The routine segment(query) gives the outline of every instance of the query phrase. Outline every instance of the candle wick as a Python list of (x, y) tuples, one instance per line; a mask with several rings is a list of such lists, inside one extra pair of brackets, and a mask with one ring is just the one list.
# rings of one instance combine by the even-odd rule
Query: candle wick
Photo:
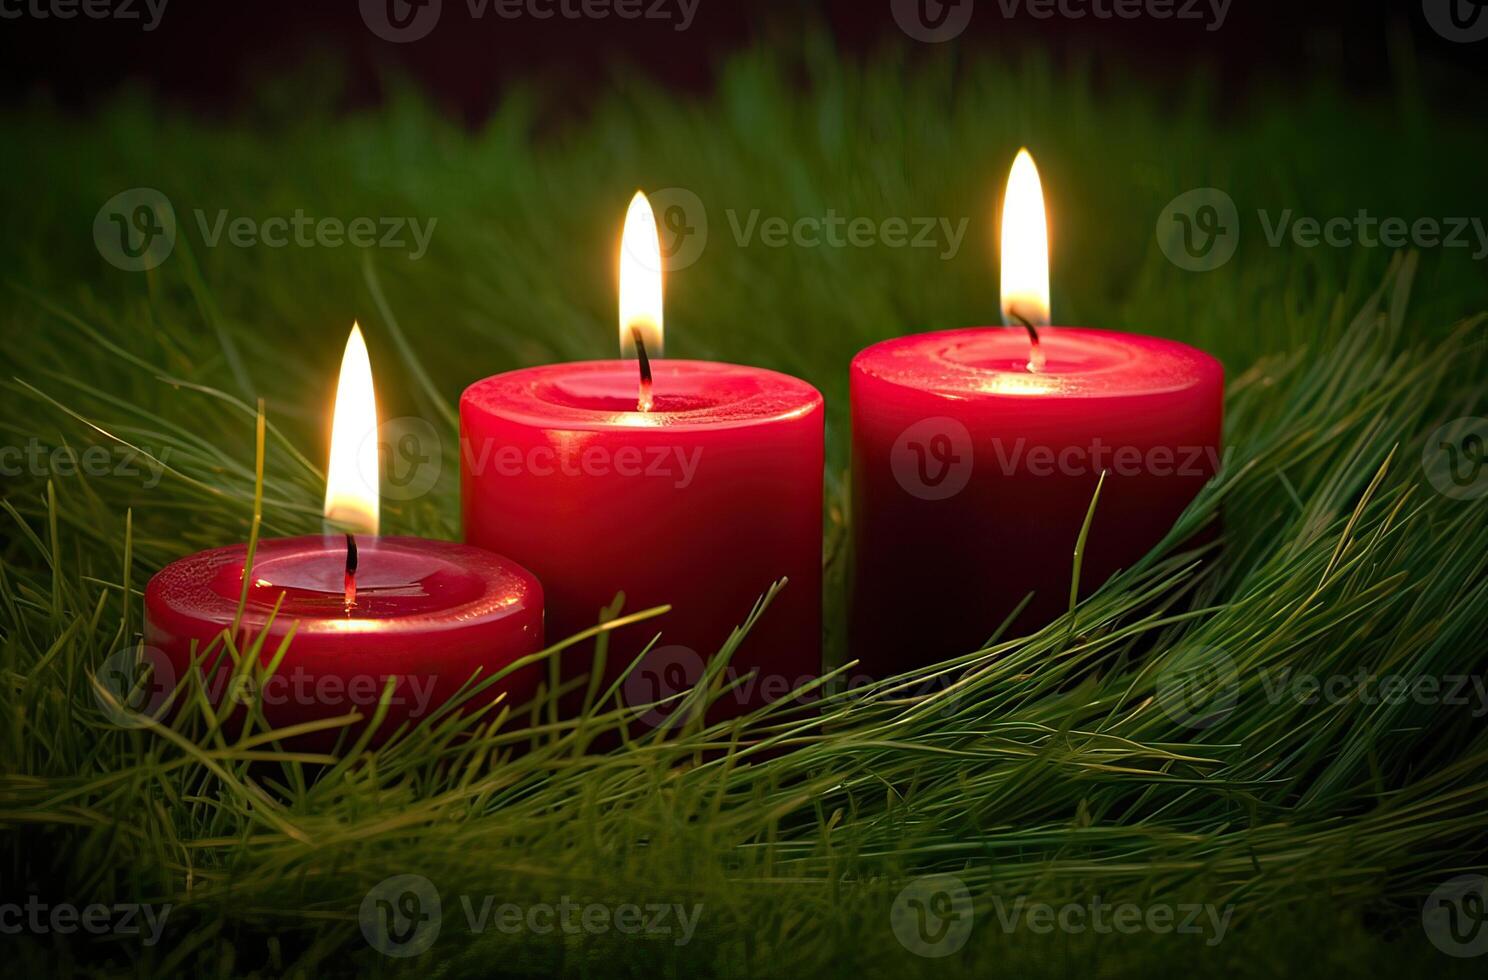
[(1046, 358), (1042, 350), (1040, 337), (1036, 328), (1030, 321), (1015, 309), (1009, 309), (1008, 315), (1020, 323), (1028, 333), (1030, 341), (1030, 355), (1026, 366), (1029, 373), (1038, 373), (1046, 366)]
[(345, 592), (345, 605), (348, 612), (356, 605), (356, 575), (358, 564), (358, 552), (356, 543), (353, 535), (349, 533), (345, 535), (347, 547), (344, 584)]
[(641, 331), (639, 327), (631, 326), (631, 333), (638, 354), (640, 375), (638, 399), (638, 412), (650, 412), (654, 407), (652, 371), (649, 358)]

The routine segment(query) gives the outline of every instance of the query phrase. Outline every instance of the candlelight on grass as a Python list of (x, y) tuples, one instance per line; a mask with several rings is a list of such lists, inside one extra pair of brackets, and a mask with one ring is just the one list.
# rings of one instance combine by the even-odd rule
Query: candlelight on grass
[(1219, 466), (1223, 391), (1222, 367), (1212, 356), (1175, 341), (1101, 330), (1050, 326), (1047, 222), (1037, 168), (1025, 149), (1013, 164), (1003, 208), (1001, 297), (1005, 323), (1015, 328), (973, 328), (907, 336), (871, 345), (853, 360), (851, 375), (855, 565), (850, 634), (852, 655), (878, 676), (980, 649), (1005, 622), (1020, 630), (1039, 628), (1068, 608), (1074, 549), (1102, 474), (1106, 473), (1082, 558), (1080, 593), (1087, 594), (1156, 545)]
[(621, 591), (630, 610), (671, 605), (668, 615), (612, 633), (604, 662), (582, 663), (579, 649), (566, 654), (564, 679), (591, 673), (609, 686), (660, 631), (661, 642), (625, 683), (620, 697), (632, 706), (676, 694), (697, 681), (704, 666), (777, 579), (790, 579), (730, 662), (742, 688), (721, 700), (717, 715), (730, 714), (777, 699), (820, 671), (822, 470), (824, 461), (824, 413), (821, 393), (804, 381), (768, 370), (715, 362), (663, 359), (662, 263), (654, 216), (644, 194), (635, 195), (627, 215), (619, 259), (619, 342), (624, 359), (548, 365), (498, 375), (470, 385), (461, 399), (462, 497), (465, 540), (510, 555), (534, 571), (545, 585), (550, 633), (564, 638), (592, 626)]
[[(380, 743), (401, 726), (427, 719), (471, 681), (490, 678), (543, 646), (543, 596), (536, 578), (511, 560), (464, 544), (407, 537), (379, 537), (377, 413), (370, 362), (359, 327), (354, 325), (344, 353), (335, 403), (325, 502), (326, 522), (345, 528), (345, 533), (268, 540), (205, 551), (169, 565), (152, 578), (146, 589), (146, 643), (162, 651), (179, 678), (196, 668), (214, 704), (256, 689), (268, 726), (278, 729), (357, 713), (370, 720), (391, 683), (387, 714), (372, 739)], [(533, 696), (541, 671), (525, 665), (484, 690), (470, 704), (487, 705), (503, 694), (514, 708)], [(260, 677), (252, 662), (233, 660), (256, 648), (258, 666), (275, 668), (271, 677)], [(307, 741), (329, 747), (341, 729), (333, 729)]]

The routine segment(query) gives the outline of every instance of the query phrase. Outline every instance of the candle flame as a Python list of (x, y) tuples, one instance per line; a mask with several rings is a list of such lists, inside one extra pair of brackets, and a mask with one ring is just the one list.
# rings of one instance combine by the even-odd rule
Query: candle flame
[(619, 339), (622, 357), (637, 357), (636, 337), (638, 333), (650, 357), (662, 357), (664, 339), (663, 316), (663, 266), (658, 228), (651, 205), (644, 193), (638, 191), (630, 202), (623, 231), (619, 263)]
[(1035, 327), (1050, 325), (1049, 251), (1047, 219), (1040, 177), (1031, 155), (1025, 147), (1019, 151), (1011, 168), (1003, 202), (1000, 249), (1001, 259), (1001, 307), (1004, 324), (1010, 326), (1029, 324)]
[(354, 323), (344, 351), (334, 405), (324, 513), (325, 519), (355, 533), (377, 534), (379, 526), (379, 476), (377, 410), (369, 355), (359, 325)]

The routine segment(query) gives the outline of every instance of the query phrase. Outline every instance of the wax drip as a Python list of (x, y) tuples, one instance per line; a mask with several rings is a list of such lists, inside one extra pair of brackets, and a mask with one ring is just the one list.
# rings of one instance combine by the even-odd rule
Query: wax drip
[(640, 377), (637, 410), (641, 412), (649, 412), (654, 408), (653, 389), (653, 377), (649, 358), (640, 328), (633, 326), (631, 332), (637, 352), (639, 361)]

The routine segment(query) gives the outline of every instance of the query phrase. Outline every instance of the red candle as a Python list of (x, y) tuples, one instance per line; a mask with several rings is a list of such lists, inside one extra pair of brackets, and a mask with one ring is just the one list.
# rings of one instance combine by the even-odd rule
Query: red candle
[(1068, 608), (1075, 546), (1099, 480), (1105, 476), (1082, 561), (1081, 592), (1086, 595), (1120, 569), (1130, 566), (1161, 540), (1220, 463), (1223, 369), (1213, 357), (1178, 342), (1083, 328), (1048, 328), (1046, 225), (1037, 173), (1025, 151), (1015, 164), (1004, 209), (1003, 306), (1015, 328), (975, 328), (911, 336), (876, 344), (856, 356), (851, 371), (855, 569), (850, 633), (852, 652), (875, 677), (979, 649), (1032, 592), (1015, 630), (1041, 626)]
[[(461, 400), (463, 518), (466, 541), (514, 557), (544, 582), (550, 635), (563, 638), (594, 626), (619, 591), (625, 592), (627, 612), (669, 603), (671, 612), (613, 635), (603, 677), (608, 686), (659, 631), (661, 641), (621, 690), (622, 699), (633, 706), (686, 690), (775, 580), (790, 580), (731, 661), (730, 677), (742, 684), (713, 713), (721, 717), (774, 700), (820, 672), (821, 522), (824, 413), (821, 393), (801, 380), (767, 370), (712, 362), (654, 359), (661, 351), (660, 260), (653, 217), (643, 195), (632, 203), (621, 258), (621, 339), (640, 359), (561, 364), (511, 372), (472, 384)], [(589, 672), (588, 650), (568, 653), (566, 677)]]
[[(400, 537), (378, 537), (377, 464), (375, 429), (376, 411), (366, 347), (355, 326), (344, 357), (336, 402), (326, 506), (328, 518), (359, 533), (260, 541), (249, 569), (246, 545), (204, 551), (169, 565), (152, 578), (146, 589), (146, 643), (161, 651), (178, 679), (195, 665), (214, 704), (242, 697), (249, 689), (234, 686), (234, 664), (220, 639), (227, 633), (240, 654), (260, 640), (258, 662), (267, 668), (284, 652), (271, 676), (246, 675), (272, 729), (356, 714), (370, 720), (388, 683), (393, 683), (386, 716), (373, 739), (379, 743), (403, 725), (427, 719), (471, 681), (492, 677), (543, 646), (543, 595), (537, 580), (513, 561), (464, 544)], [(470, 706), (487, 705), (501, 695), (515, 708), (535, 695), (541, 671), (526, 665), (471, 700)], [(298, 743), (328, 748), (341, 733), (337, 728)]]

